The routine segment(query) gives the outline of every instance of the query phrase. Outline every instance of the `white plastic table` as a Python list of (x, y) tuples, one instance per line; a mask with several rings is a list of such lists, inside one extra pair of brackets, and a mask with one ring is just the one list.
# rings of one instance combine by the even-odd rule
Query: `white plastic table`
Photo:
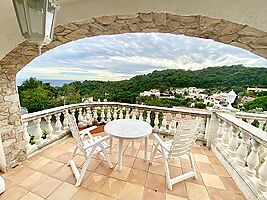
[(146, 161), (147, 159), (147, 155), (148, 137), (152, 132), (152, 126), (148, 123), (140, 120), (130, 119), (118, 119), (120, 120), (115, 120), (110, 122), (105, 125), (104, 130), (104, 131), (112, 137), (115, 137), (119, 139), (119, 155), (118, 166), (118, 170), (121, 170), (122, 162), (122, 158), (123, 140), (125, 139), (129, 139), (133, 140), (134, 139), (145, 138), (145, 146), (144, 157)]

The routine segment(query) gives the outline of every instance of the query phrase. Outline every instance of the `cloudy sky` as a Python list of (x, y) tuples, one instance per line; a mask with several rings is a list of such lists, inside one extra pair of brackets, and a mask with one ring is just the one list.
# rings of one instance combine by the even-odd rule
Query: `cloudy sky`
[(70, 80), (118, 80), (127, 79), (139, 74), (145, 74), (156, 70), (160, 70), (168, 68), (187, 69), (195, 70), (211, 66), (218, 66), (238, 64), (243, 64), (250, 67), (267, 67), (267, 60), (241, 49), (209, 40), (177, 35), (158, 33), (135, 33), (133, 34), (126, 34), (107, 36), (101, 36), (88, 38), (72, 42), (58, 47), (50, 51), (35, 59), (20, 71), (17, 76), (18, 79), (25, 79), (31, 77), (35, 77), (39, 79)]

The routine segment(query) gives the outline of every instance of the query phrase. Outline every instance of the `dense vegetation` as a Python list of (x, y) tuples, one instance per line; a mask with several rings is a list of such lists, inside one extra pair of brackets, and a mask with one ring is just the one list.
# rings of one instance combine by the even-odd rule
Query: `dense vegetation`
[[(180, 106), (185, 106), (192, 103), (177, 97), (175, 100), (164, 100), (157, 98), (140, 98), (139, 93), (145, 90), (156, 89), (163, 91), (171, 87), (195, 87), (208, 89), (208, 93), (212, 93), (215, 91), (227, 91), (231, 89), (234, 89), (236, 93), (244, 93), (247, 87), (267, 87), (267, 68), (250, 68), (239, 65), (234, 66), (212, 67), (200, 70), (192, 71), (187, 71), (179, 69), (168, 69), (161, 71), (155, 71), (149, 74), (136, 76), (128, 80), (116, 81), (85, 81), (81, 82), (77, 81), (69, 84), (65, 84), (61, 87), (54, 87), (31, 78), (19, 86), (19, 91), (21, 103), (22, 106), (27, 108), (29, 112), (32, 112), (61, 105), (66, 104), (81, 102), (82, 98), (90, 97), (94, 97), (95, 100), (99, 98), (102, 100), (105, 98), (109, 101), (125, 102), (130, 103), (143, 103), (151, 105), (164, 106), (172, 107), (173, 105)], [(203, 107), (200, 102), (195, 102), (199, 107)], [(266, 103), (266, 98), (264, 98), (260, 102)], [(247, 106), (248, 109), (254, 106)]]

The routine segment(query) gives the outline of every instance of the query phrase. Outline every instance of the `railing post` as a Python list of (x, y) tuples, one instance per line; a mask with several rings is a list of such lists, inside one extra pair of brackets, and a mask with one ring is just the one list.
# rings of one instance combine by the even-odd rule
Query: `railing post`
[(214, 140), (212, 139), (218, 138), (217, 132), (219, 123), (218, 118), (216, 114), (216, 109), (215, 111), (214, 109), (210, 111), (211, 116), (210, 117), (209, 123), (207, 125), (207, 129), (206, 127), (207, 133), (206, 131), (205, 136), (207, 139), (207, 147), (210, 147), (211, 143)]
[(31, 144), (29, 143), (30, 141), (30, 137), (27, 129), (28, 123), (29, 122), (23, 122), (24, 133), (24, 137), (26, 144), (26, 148), (27, 152), (29, 152), (31, 148)]
[(42, 143), (42, 137), (41, 139), (42, 135), (42, 130), (40, 126), (41, 118), (37, 118), (39, 119), (36, 119), (33, 121), (35, 125), (34, 136), (34, 140), (37, 146), (38, 145)]
[(159, 112), (155, 112), (155, 116), (154, 125), (154, 129), (157, 130), (159, 129), (159, 125), (158, 127), (159, 123)]
[(85, 124), (84, 123), (83, 124), (84, 120), (82, 113), (82, 108), (79, 108), (78, 121), (78, 126), (81, 127)]
[(166, 118), (167, 113), (163, 113), (163, 117), (162, 124), (160, 130), (161, 128), (161, 131), (165, 132), (166, 130), (167, 122), (167, 118), (166, 120), (167, 116)]
[(244, 167), (245, 165), (246, 159), (248, 152), (248, 143), (249, 137), (247, 133), (243, 132), (242, 133), (242, 140), (240, 145), (237, 150), (237, 155), (236, 162), (239, 166)]
[(57, 136), (59, 136), (62, 132), (62, 124), (60, 120), (61, 113), (57, 113), (56, 115), (55, 113), (56, 121), (55, 127)]
[(259, 124), (259, 128), (262, 130), (263, 130), (263, 125), (264, 127), (265, 121), (263, 120), (258, 120)]
[(235, 157), (236, 155), (236, 150), (238, 146), (238, 137), (239, 129), (233, 126), (232, 129), (232, 133), (229, 143), (229, 147), (230, 147), (228, 152), (230, 156)]
[[(63, 122), (64, 127), (64, 131), (67, 132), (69, 130), (68, 123), (67, 114), (68, 116), (68, 110), (65, 110), (64, 114), (63, 112), (64, 117)], [(51, 123), (50, 122), (50, 124), (51, 124)]]
[(105, 111), (104, 113), (105, 107), (103, 107), (105, 106), (101, 107), (101, 112), (100, 119), (101, 117), (100, 123), (105, 123)]
[(258, 166), (259, 162), (259, 144), (256, 140), (252, 139), (252, 149), (250, 153), (247, 158), (247, 165), (248, 165), (245, 170), (246, 174), (249, 176), (254, 177), (256, 173), (256, 172), (255, 168)]
[(119, 119), (123, 119), (123, 108), (121, 108), (119, 112)]
[(53, 138), (53, 134), (52, 131), (53, 133), (53, 128), (51, 124), (51, 120), (52, 116), (50, 115), (49, 115), (45, 117), (45, 119), (47, 123), (47, 139), (50, 140)]
[(146, 115), (147, 113), (146, 118), (146, 122), (150, 124), (151, 122), (151, 118), (150, 117), (151, 111), (146, 111)]
[(107, 107), (107, 122), (110, 122), (111, 120), (111, 108), (109, 107)]
[(259, 172), (259, 179), (257, 180), (257, 184), (256, 184), (258, 188), (264, 192), (266, 192), (267, 190), (267, 149), (265, 149), (265, 156), (264, 161), (262, 165), (259, 169), (258, 174)]
[(118, 116), (117, 111), (118, 113), (117, 107), (114, 107), (113, 114), (113, 119), (116, 120)]
[(130, 111), (130, 108), (127, 108), (126, 111), (125, 119), (130, 119), (130, 113), (129, 115)]
[(226, 150), (229, 146), (229, 143), (230, 137), (232, 130), (231, 130), (232, 128), (230, 124), (226, 124), (224, 134), (223, 132), (222, 138), (223, 142), (223, 146)]
[(224, 132), (224, 123), (220, 118), (219, 120), (219, 127), (217, 131), (219, 141), (220, 140), (222, 140), (222, 136)]
[(95, 122), (98, 123), (98, 114), (97, 111), (98, 113), (98, 108), (96, 107), (95, 106), (93, 113), (93, 117)]
[(87, 107), (86, 110), (86, 119), (87, 125), (90, 125), (88, 126), (92, 125), (92, 120), (91, 111), (90, 107)]
[(132, 112), (132, 119), (136, 119), (136, 117), (137, 109), (133, 109)]
[(144, 120), (143, 115), (143, 110), (140, 110), (139, 113), (139, 120), (143, 121)]

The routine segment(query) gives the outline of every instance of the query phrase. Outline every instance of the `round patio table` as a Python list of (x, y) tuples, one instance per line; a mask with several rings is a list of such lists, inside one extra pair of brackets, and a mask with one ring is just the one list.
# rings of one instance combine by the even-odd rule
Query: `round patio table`
[(119, 139), (119, 155), (118, 166), (118, 170), (121, 170), (122, 162), (122, 158), (123, 140), (125, 139), (129, 139), (133, 140), (134, 139), (145, 138), (145, 146), (144, 157), (146, 161), (147, 159), (147, 155), (148, 137), (152, 132), (152, 126), (148, 123), (140, 120), (130, 119), (118, 119), (120, 120), (115, 120), (110, 122), (105, 125), (104, 130), (104, 131), (112, 137), (115, 137)]

